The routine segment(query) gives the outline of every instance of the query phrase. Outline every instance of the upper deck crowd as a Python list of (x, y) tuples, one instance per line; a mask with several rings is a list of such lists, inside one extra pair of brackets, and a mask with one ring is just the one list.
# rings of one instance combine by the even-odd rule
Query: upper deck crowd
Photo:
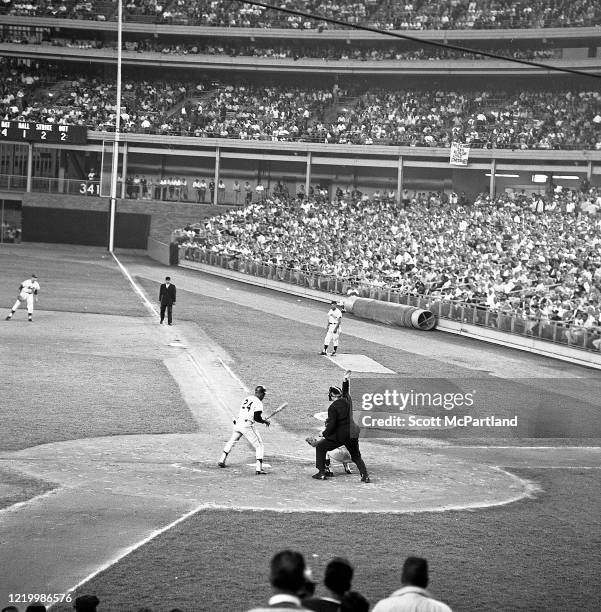
[[(283, 0), (275, 5), (328, 18), (332, 18), (352, 24), (364, 24), (386, 30), (464, 30), (594, 26), (601, 24), (601, 5), (585, 0), (534, 0), (530, 1), (500, 0), (373, 0), (369, 2), (358, 2), (354, 0)], [(172, 24), (252, 28), (284, 28), (304, 30), (321, 30), (331, 26), (322, 21), (275, 11), (233, 0), (125, 0), (125, 20)], [(48, 17), (70, 19), (111, 20), (116, 18), (117, 5), (116, 1), (30, 0), (4, 0), (4, 12), (11, 15)]]
[[(306, 141), (343, 144), (447, 147), (456, 140), (477, 148), (532, 149), (601, 149), (601, 93), (595, 90), (520, 91), (486, 90), (389, 90), (375, 89), (351, 90), (285, 86), (281, 84), (260, 84), (249, 81), (213, 84), (208, 80), (186, 80), (170, 79), (136, 80), (127, 77), (123, 84), (121, 131), (212, 138), (277, 141)], [(33, 66), (28, 69), (4, 68), (0, 94), (0, 115), (3, 119), (84, 125), (93, 130), (114, 131), (116, 84), (111, 77), (85, 75)]]

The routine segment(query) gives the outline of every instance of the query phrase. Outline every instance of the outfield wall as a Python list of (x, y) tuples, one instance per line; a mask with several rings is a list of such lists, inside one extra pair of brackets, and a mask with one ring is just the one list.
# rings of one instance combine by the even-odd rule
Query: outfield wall
[[(106, 246), (108, 242), (108, 220), (109, 202), (108, 198), (77, 196), (62, 194), (25, 193), (23, 197), (23, 241), (76, 244), (91, 246)], [(147, 241), (149, 236), (161, 242), (170, 242), (171, 234), (174, 229), (183, 227), (188, 224), (202, 221), (204, 217), (219, 214), (224, 211), (223, 207), (183, 202), (167, 202), (148, 200), (118, 200), (116, 210), (115, 235), (115, 247), (123, 248), (147, 249)]]

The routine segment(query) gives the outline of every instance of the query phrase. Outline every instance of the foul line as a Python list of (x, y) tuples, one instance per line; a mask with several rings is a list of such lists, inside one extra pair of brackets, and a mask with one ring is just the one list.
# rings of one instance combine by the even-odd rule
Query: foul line
[[(74, 591), (92, 579), (99, 574), (117, 563), (131, 553), (177, 525), (188, 518), (206, 508), (207, 504), (201, 504), (165, 526), (159, 529), (154, 531), (148, 536), (135, 544), (130, 546), (125, 549), (118, 555), (109, 561), (103, 564), (75, 585), (69, 589), (69, 593)], [(50, 610), (55, 604), (51, 604), (48, 609)]]
[[(217, 507), (209, 504), (201, 504), (181, 516), (167, 525), (153, 532), (147, 537), (123, 550), (120, 554), (103, 564), (71, 588), (68, 592), (72, 592), (80, 587), (139, 548), (143, 546), (162, 534), (173, 528), (185, 520), (193, 516), (203, 510)], [(122, 272), (149, 311), (156, 316), (158, 316), (158, 312), (154, 305), (148, 300), (143, 291), (134, 280), (131, 275), (114, 253), (110, 253)], [(210, 382), (199, 364), (191, 353), (187, 351), (187, 355), (194, 367), (209, 389), (211, 388)], [(220, 358), (218, 358), (223, 367), (234, 380), (246, 391), (249, 389), (225, 362)], [(214, 394), (227, 413), (231, 414), (229, 409), (220, 397), (218, 393)], [(49, 610), (54, 606), (50, 605)]]
[(59, 485), (43, 493), (41, 493), (23, 501), (15, 503), (9, 506), (4, 507), (0, 509), (0, 515), (7, 514), (20, 510), (20, 509), (45, 498), (50, 497), (62, 488), (62, 485)]
[(207, 389), (211, 391), (221, 405), (230, 416), (232, 415), (232, 412), (222, 399), (217, 389), (214, 388), (191, 352), (187, 352), (187, 356), (190, 361), (207, 387)]
[[(149, 311), (156, 316), (160, 316), (156, 308), (148, 299), (143, 291), (135, 281), (129, 272), (113, 252), (111, 254), (123, 274), (130, 283)], [(245, 392), (249, 392), (248, 388), (244, 383), (222, 359), (218, 356), (218, 360), (231, 377), (238, 383)], [(192, 359), (194, 364), (205, 380), (208, 382), (206, 376), (202, 374), (200, 368), (193, 358)]]
[(111, 254), (123, 274), (130, 283), (135, 291), (141, 299), (144, 304), (150, 312), (156, 316), (160, 316), (158, 312), (154, 305), (150, 302), (141, 289), (134, 280), (128, 271), (112, 251)]
[(218, 360), (231, 377), (238, 382), (245, 392), (249, 392), (249, 390), (243, 382), (233, 371), (219, 356)]

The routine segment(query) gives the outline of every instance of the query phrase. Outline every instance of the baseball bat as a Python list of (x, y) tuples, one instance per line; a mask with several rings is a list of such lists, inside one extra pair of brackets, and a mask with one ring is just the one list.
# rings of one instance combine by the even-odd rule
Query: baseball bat
[(277, 414), (283, 410), (288, 406), (288, 402), (284, 402), (274, 410), (271, 414), (266, 417), (263, 418), (267, 419), (270, 419)]

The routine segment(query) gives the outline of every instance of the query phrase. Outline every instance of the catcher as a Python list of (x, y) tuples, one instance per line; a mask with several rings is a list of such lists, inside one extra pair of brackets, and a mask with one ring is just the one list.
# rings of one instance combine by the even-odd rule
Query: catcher
[(371, 482), (359, 449), (359, 428), (353, 420), (352, 409), (352, 402), (349, 392), (350, 385), (349, 380), (351, 373), (348, 369), (344, 376), (342, 388), (330, 386), (328, 396), (331, 403), (328, 409), (328, 415), (325, 428), (322, 434), (323, 438), (317, 441), (315, 446), (316, 454), (316, 465), (318, 472), (311, 477), (318, 480), (326, 480), (328, 476), (326, 469), (326, 458), (328, 453), (344, 446), (349, 453), (351, 461), (356, 464), (361, 475), (361, 481), (365, 483)]
[[(342, 463), (344, 470), (347, 474), (352, 474), (350, 463), (352, 462), (350, 454), (346, 448), (341, 447), (327, 453), (325, 464), (325, 470), (326, 476), (330, 477), (335, 476), (331, 469), (331, 461), (332, 459), (337, 462)], [(305, 440), (310, 446), (314, 447), (325, 438), (319, 438), (315, 436), (308, 436)]]

